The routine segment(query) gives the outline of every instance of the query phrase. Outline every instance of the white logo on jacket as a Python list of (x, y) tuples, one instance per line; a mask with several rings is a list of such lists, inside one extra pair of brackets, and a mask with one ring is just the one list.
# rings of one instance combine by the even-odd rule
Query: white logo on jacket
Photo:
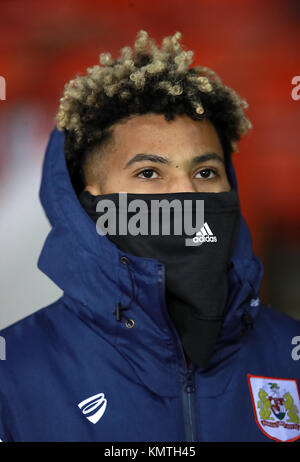
[[(82, 401), (78, 404), (78, 406), (89, 421), (95, 424), (98, 422), (103, 415), (106, 409), (107, 403), (107, 401), (103, 393), (99, 393), (99, 394), (94, 395)], [(90, 414), (91, 415), (86, 415), (86, 414)]]

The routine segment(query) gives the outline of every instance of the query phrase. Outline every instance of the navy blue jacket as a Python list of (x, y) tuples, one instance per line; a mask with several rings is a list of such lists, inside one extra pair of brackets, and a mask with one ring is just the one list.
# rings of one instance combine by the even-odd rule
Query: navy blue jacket
[[(64, 155), (64, 134), (55, 129), (51, 135), (44, 164), (40, 198), (52, 226), (37, 264), (65, 293), (59, 300), (4, 329), (0, 333), (6, 342), (6, 359), (0, 361), (0, 439), (4, 441), (121, 441), (175, 442), (196, 441), (253, 441), (296, 440), (300, 434), (299, 418), (300, 414), (299, 397), (300, 362), (292, 358), (292, 339), (300, 334), (300, 323), (259, 302), (259, 291), (263, 272), (260, 260), (253, 254), (250, 234), (246, 222), (242, 220), (229, 274), (230, 290), (224, 321), (209, 367), (203, 370), (193, 364), (187, 367), (180, 340), (167, 311), (164, 294), (164, 265), (156, 260), (125, 255), (112, 242), (96, 233), (95, 226), (81, 206), (70, 182)], [(135, 299), (126, 315), (135, 322), (133, 327), (126, 325), (126, 319), (116, 320), (116, 303), (127, 305), (132, 296), (131, 276), (135, 286)], [(232, 164), (229, 178), (233, 187), (238, 188)]]

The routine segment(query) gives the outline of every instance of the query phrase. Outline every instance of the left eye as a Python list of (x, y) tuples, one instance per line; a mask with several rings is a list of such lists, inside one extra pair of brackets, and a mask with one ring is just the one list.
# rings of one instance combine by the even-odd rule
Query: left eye
[(138, 174), (138, 177), (144, 178), (146, 179), (155, 178), (154, 174), (155, 175), (157, 176), (157, 173), (152, 169), (146, 169), (142, 171)]
[(205, 169), (200, 171), (196, 174), (196, 179), (197, 178), (200, 178), (197, 175), (201, 175), (200, 179), (201, 178), (206, 179), (212, 178), (210, 176), (211, 172), (213, 175), (213, 177), (216, 176), (215, 172), (211, 169)]

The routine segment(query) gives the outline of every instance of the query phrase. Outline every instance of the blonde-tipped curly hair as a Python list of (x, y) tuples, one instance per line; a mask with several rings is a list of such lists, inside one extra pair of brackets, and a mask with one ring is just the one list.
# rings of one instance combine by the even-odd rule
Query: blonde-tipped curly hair
[(160, 50), (145, 30), (140, 30), (137, 35), (133, 50), (128, 45), (121, 49), (121, 56), (114, 61), (110, 53), (100, 53), (100, 64), (89, 68), (86, 75), (77, 77), (66, 84), (56, 117), (58, 130), (65, 130), (65, 150), (67, 163), (73, 185), (78, 194), (85, 186), (84, 165), (90, 152), (110, 139), (111, 133), (108, 129), (116, 122), (134, 115), (149, 113), (164, 114), (167, 121), (179, 114), (185, 114), (196, 120), (209, 119), (217, 131), (224, 150), (225, 160), (237, 149), (237, 143), (252, 125), (245, 115), (243, 110), (249, 106), (234, 90), (224, 85), (218, 75), (207, 67), (197, 66), (189, 69), (193, 59), (193, 51), (184, 51), (180, 45), (181, 33), (177, 32), (172, 36), (164, 37)]

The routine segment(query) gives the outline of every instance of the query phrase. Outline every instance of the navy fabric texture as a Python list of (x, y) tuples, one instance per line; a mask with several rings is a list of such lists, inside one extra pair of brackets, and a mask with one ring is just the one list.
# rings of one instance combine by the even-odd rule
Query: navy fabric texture
[[(259, 302), (259, 293), (263, 271), (261, 261), (253, 254), (250, 232), (243, 217), (231, 262), (229, 277), (230, 290), (225, 312), (225, 317), (209, 367), (204, 370), (192, 364), (187, 367), (179, 337), (166, 308), (164, 265), (154, 259), (126, 255), (104, 236), (98, 235), (94, 224), (82, 208), (71, 184), (64, 157), (64, 133), (54, 129), (49, 142), (44, 163), (40, 199), (52, 227), (38, 261), (39, 268), (63, 290), (64, 294), (59, 300), (4, 329), (0, 333), (6, 340), (6, 360), (0, 360), (0, 438), (4, 441), (158, 441), (173, 442), (196, 441), (273, 441), (257, 426), (246, 374), (285, 379), (300, 379), (300, 363), (291, 358), (292, 338), (300, 334), (300, 323)], [(90, 397), (100, 395), (106, 400), (104, 413), (95, 424), (88, 419), (91, 409), (80, 408), (78, 404)], [(231, 186), (237, 190), (237, 182), (232, 162), (228, 172)], [(128, 308), (119, 321), (116, 315), (117, 303)], [(126, 319), (134, 320), (134, 327), (127, 327)], [(132, 301), (132, 283), (135, 295)]]

